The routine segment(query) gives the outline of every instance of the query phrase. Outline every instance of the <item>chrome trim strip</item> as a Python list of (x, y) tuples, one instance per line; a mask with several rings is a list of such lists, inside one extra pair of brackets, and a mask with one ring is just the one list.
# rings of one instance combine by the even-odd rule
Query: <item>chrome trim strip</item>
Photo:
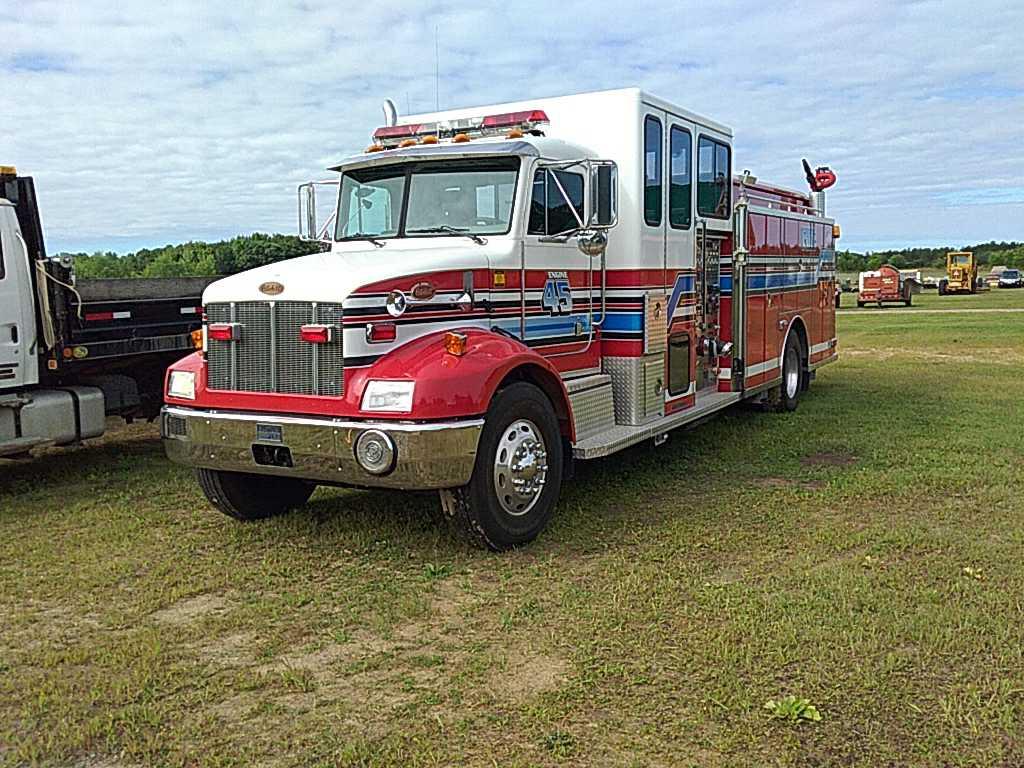
[(483, 418), (441, 422), (392, 422), (384, 420), (355, 420), (285, 416), (272, 413), (257, 413), (230, 411), (223, 411), (212, 409), (195, 409), (178, 406), (165, 406), (163, 410), (167, 414), (185, 417), (201, 417), (237, 421), (247, 421), (263, 423), (271, 422), (275, 423), (347, 429), (367, 429), (374, 428), (404, 432), (433, 431), (466, 427), (482, 427), (484, 423)]

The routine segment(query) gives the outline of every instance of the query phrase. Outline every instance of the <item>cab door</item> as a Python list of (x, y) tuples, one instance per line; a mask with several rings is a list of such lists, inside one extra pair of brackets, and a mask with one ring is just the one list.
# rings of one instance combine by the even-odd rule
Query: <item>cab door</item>
[(26, 250), (18, 234), (18, 224), (13, 206), (6, 201), (0, 201), (0, 390), (37, 383), (38, 375), (36, 359), (32, 350), (35, 336), (34, 303)]
[[(587, 178), (584, 164), (542, 163), (535, 167), (529, 190), (529, 205), (525, 239), (526, 293), (525, 342), (551, 361), (561, 371), (566, 373), (599, 367), (598, 345), (594, 343), (594, 313), (600, 311), (600, 261), (581, 252), (575, 236), (563, 236), (585, 225)], [(520, 322), (507, 329), (517, 336), (521, 334)]]

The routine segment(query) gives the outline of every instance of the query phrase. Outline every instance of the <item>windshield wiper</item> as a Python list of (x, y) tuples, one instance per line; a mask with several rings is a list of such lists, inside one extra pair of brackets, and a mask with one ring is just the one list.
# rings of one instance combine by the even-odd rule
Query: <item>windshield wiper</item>
[(446, 233), (466, 236), (478, 244), (482, 245), (486, 243), (485, 239), (473, 233), (467, 228), (458, 228), (446, 225), (440, 225), (440, 226), (410, 230), (407, 230), (407, 234), (417, 234)]
[(371, 235), (362, 233), (356, 233), (356, 234), (347, 236), (342, 239), (346, 241), (364, 239), (368, 241), (378, 248), (382, 248), (386, 245), (385, 241), (378, 239)]

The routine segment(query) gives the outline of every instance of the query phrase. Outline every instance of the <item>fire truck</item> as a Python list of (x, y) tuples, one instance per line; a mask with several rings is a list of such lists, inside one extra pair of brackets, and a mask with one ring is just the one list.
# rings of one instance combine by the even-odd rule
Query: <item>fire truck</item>
[[(199, 483), (214, 506), (243, 521), (275, 515), (306, 503), (316, 485), (439, 490), (444, 511), (474, 543), (499, 551), (529, 542), (544, 529), (574, 462), (605, 457), (643, 441), (664, 442), (669, 433), (745, 400), (769, 401), (792, 411), (819, 367), (837, 358), (834, 301), (836, 224), (825, 215), (824, 190), (836, 181), (829, 168), (807, 169), (810, 192), (793, 191), (735, 172), (730, 128), (633, 88), (410, 116), (399, 121), (391, 106), (365, 152), (337, 163), (332, 187), (313, 182), (299, 187), (300, 232), (330, 242), (328, 251), (225, 278), (204, 291), (205, 348), (174, 365), (167, 376), (162, 431), (169, 458), (197, 469)], [(322, 224), (318, 211), (326, 198), (334, 209)]]

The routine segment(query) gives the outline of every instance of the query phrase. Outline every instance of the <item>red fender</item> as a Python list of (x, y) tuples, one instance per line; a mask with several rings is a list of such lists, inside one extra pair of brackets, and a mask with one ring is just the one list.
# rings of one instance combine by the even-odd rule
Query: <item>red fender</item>
[(449, 354), (445, 349), (443, 341), (446, 331), (441, 331), (417, 338), (385, 355), (367, 369), (359, 392), (369, 379), (411, 379), (416, 381), (413, 411), (404, 417), (427, 420), (480, 415), (486, 412), (497, 389), (509, 377), (534, 383), (547, 394), (559, 419), (563, 434), (574, 440), (568, 395), (559, 372), (548, 360), (516, 339), (479, 328), (458, 329), (467, 336), (466, 353), (460, 356)]

